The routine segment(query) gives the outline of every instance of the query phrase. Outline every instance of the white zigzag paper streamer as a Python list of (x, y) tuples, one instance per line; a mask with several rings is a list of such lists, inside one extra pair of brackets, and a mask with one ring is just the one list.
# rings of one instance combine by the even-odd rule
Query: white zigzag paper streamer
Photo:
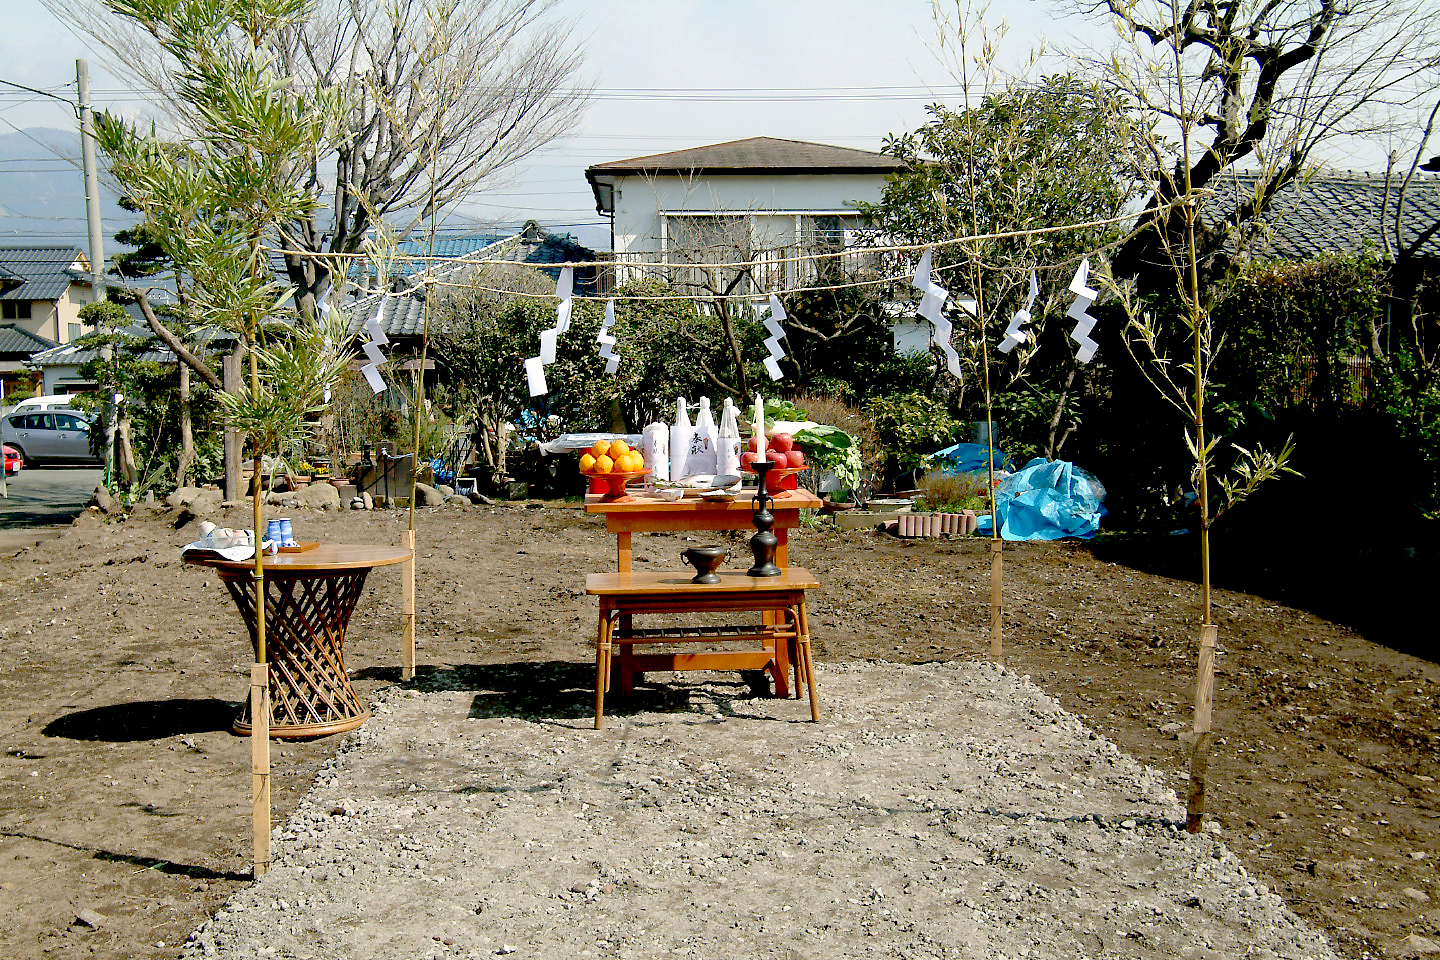
[(562, 334), (568, 330), (570, 326), (573, 303), (573, 268), (562, 267), (557, 280), (556, 295), (559, 300), (557, 307), (557, 330)]
[(1029, 293), (1025, 306), (1015, 313), (1005, 331), (1004, 337), (997, 350), (1002, 353), (1009, 353), (1017, 346), (1027, 341), (1031, 335), (1021, 327), (1032, 319), (1032, 311), (1039, 292), (1037, 272), (1032, 268), (1029, 280)]
[(605, 373), (614, 374), (618, 371), (619, 356), (612, 350), (617, 341), (616, 337), (609, 332), (615, 321), (615, 310), (614, 299), (606, 301), (605, 315), (596, 339), (600, 345), (598, 353), (602, 357), (606, 359)]
[[(379, 365), (387, 361), (380, 347), (390, 343), (381, 326), (378, 318), (387, 298), (382, 296), (376, 312), (364, 320), (364, 328), (371, 340), (361, 345), (369, 362), (361, 366), (361, 371), (374, 394), (379, 394), (387, 390), (387, 385), (379, 371)], [(328, 304), (322, 304), (328, 313)]]
[(540, 337), (540, 351), (538, 356), (529, 358), (524, 362), (531, 396), (539, 396), (549, 392), (544, 375), (544, 366), (556, 362), (558, 338), (570, 328), (573, 306), (573, 267), (562, 267), (557, 278), (556, 295), (558, 299), (556, 325), (541, 332)]
[(786, 335), (779, 321), (786, 319), (787, 315), (777, 295), (771, 293), (768, 298), (769, 314), (763, 319), (763, 324), (771, 336), (765, 339), (764, 344), (769, 352), (763, 363), (772, 380), (778, 381), (784, 377), (778, 362), (786, 353), (779, 345), (779, 341)]
[(524, 360), (524, 367), (526, 372), (530, 396), (535, 397), (548, 393), (548, 387), (545, 376), (544, 367), (539, 357), (531, 357)]
[[(958, 379), (963, 379), (959, 357), (951, 342), (953, 327), (942, 311), (949, 292), (932, 281), (933, 250), (926, 250), (917, 266), (912, 286), (922, 291), (923, 295), (917, 313), (930, 321), (935, 329), (935, 338), (938, 346), (945, 355), (947, 368)], [(960, 299), (957, 303), (973, 316), (976, 311), (976, 302), (972, 299)]]
[(1098, 291), (1087, 286), (1090, 265), (1087, 257), (1080, 265), (1070, 284), (1068, 289), (1077, 296), (1065, 313), (1077, 321), (1076, 325), (1069, 336), (1079, 345), (1077, 361), (1083, 364), (1089, 362), (1094, 356), (1098, 348), (1098, 343), (1089, 336), (1097, 321), (1088, 313), (1088, 309), (1098, 299)]
[[(328, 318), (332, 311), (327, 299), (333, 287), (327, 287), (317, 304), (322, 318)], [(323, 402), (327, 404), (331, 402), (333, 381), (326, 383), (323, 394)], [(324, 342), (327, 355), (334, 345), (332, 341), (327, 332)]]

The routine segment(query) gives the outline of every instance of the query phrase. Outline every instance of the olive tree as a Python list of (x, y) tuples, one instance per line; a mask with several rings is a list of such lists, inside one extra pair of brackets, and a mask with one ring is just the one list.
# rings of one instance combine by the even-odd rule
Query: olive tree
[[(250, 437), (254, 459), (255, 610), (266, 610), (262, 542), (261, 456), (302, 432), (322, 404), (325, 387), (345, 365), (343, 320), (333, 313), (326, 319), (284, 309), (293, 292), (281, 286), (272, 270), (267, 248), (286, 225), (311, 215), (317, 198), (293, 177), (296, 168), (315, 161), (339, 137), (345, 102), (342, 91), (331, 87), (301, 88), (298, 78), (285, 72), (266, 39), (291, 27), (309, 11), (307, 0), (109, 0), (110, 9), (140, 25), (165, 51), (175, 70), (175, 94), (201, 125), (181, 142), (110, 115), (103, 118), (96, 132), (114, 175), (143, 217), (147, 233), (187, 278), (185, 308), (192, 318), (238, 334), (249, 355), (249, 384), (219, 397), (227, 421)], [(266, 813), (267, 826), (255, 832), (255, 872), (261, 875), (269, 865), (268, 819), (269, 803), (265, 617), (256, 616), (256, 681), (252, 684), (255, 805)]]
[[(1052, 456), (1063, 442), (1062, 415), (1068, 395), (1084, 386), (1070, 346), (1056, 336), (1054, 349), (1037, 356), (1047, 319), (1061, 315), (1071, 299), (1064, 292), (1079, 261), (1123, 236), (1125, 228), (1114, 220), (1136, 193), (1134, 125), (1114, 96), (1095, 83), (1058, 75), (1032, 85), (1017, 82), (969, 107), (929, 106), (930, 120), (919, 129), (890, 137), (885, 151), (905, 162), (905, 169), (889, 177), (881, 202), (861, 207), (884, 243), (937, 244), (957, 237), (1012, 234), (935, 248), (936, 273), (952, 295), (949, 310), (958, 332), (954, 343), (970, 376), (953, 387), (962, 406), (987, 385), (988, 354), (1011, 316), (1027, 299), (1030, 269), (1039, 268), (1040, 291), (1027, 347), (1000, 359), (1000, 381), (1023, 391), (1022, 374), (1030, 362), (1043, 363), (1045, 382), (1061, 384), (1053, 397), (1056, 413), (1041, 446)], [(974, 298), (978, 320), (954, 303), (965, 293)], [(1025, 233), (1035, 228), (1082, 225), (1053, 233)]]

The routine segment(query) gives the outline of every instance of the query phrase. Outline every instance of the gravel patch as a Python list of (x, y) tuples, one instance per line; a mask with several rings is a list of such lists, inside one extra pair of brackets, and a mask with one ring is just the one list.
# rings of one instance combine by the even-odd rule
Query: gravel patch
[(590, 669), (573, 663), (443, 672), (381, 693), (373, 720), (346, 740), (275, 841), (275, 867), (192, 935), (183, 957), (388, 958), (779, 958), (1312, 958), (1335, 958), (1324, 938), (1301, 923), (1213, 834), (1185, 834), (1182, 808), (1162, 777), (1100, 738), (1022, 675), (985, 663), (887, 664), (820, 664), (821, 724), (811, 724), (804, 701), (757, 698), (731, 674), (690, 674), (607, 707), (607, 729), (591, 729)]

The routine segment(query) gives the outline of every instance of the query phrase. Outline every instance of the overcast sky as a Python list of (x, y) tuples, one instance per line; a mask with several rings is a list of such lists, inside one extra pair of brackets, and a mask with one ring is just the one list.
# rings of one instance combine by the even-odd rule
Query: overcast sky
[[(531, 158), (510, 183), (488, 189), (464, 210), (477, 219), (514, 223), (532, 217), (557, 230), (572, 230), (586, 243), (608, 242), (608, 227), (596, 212), (583, 172), (591, 164), (755, 136), (778, 137), (878, 150), (885, 136), (923, 124), (925, 104), (936, 99), (957, 103), (956, 84), (932, 51), (936, 34), (930, 0), (558, 0), (560, 15), (574, 18), (587, 49), (586, 70), (599, 92), (575, 133)], [(106, 73), (82, 33), (54, 20), (38, 0), (0, 0), (0, 79), (74, 98), (75, 59), (90, 60), (95, 106), (133, 110), (142, 102)], [(1005, 49), (1017, 60), (1043, 36), (1057, 46), (1076, 41), (1102, 42), (1107, 33), (1092, 21), (1057, 20), (1055, 0), (1014, 0), (993, 5), (1012, 21)], [(37, 126), (74, 128), (74, 116), (66, 104), (0, 86), (0, 134)]]
[[(594, 243), (609, 232), (596, 210), (582, 171), (591, 164), (755, 136), (779, 137), (878, 150), (885, 136), (921, 125), (926, 103), (938, 98), (954, 100), (955, 84), (931, 51), (935, 33), (930, 0), (559, 0), (559, 14), (573, 18), (586, 49), (586, 71), (597, 88), (597, 97), (575, 133), (532, 158), (510, 183), (488, 190), (465, 210), (478, 219), (514, 222), (530, 217)], [(0, 0), (6, 30), (0, 36), (0, 78), (74, 100), (75, 59), (89, 59), (96, 108), (134, 110), (141, 102), (101, 68), (102, 57), (83, 34), (53, 19), (39, 0)], [(73, 113), (64, 103), (0, 86), (0, 133), (40, 126), (73, 129)], [(1051, 19), (1049, 3), (1030, 1), (1005, 5), (1014, 24), (1009, 43), (1019, 57), (1033, 39), (1072, 29)]]

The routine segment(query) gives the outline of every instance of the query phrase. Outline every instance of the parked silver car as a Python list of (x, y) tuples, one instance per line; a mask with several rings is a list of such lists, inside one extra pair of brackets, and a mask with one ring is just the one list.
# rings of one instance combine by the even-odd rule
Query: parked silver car
[(0, 418), (0, 439), (21, 452), (22, 459), (28, 463), (52, 462), (85, 463), (99, 462), (99, 458), (92, 450), (90, 430), (91, 425), (85, 414), (75, 409), (53, 408), (38, 411), (34, 410), (15, 412)]

